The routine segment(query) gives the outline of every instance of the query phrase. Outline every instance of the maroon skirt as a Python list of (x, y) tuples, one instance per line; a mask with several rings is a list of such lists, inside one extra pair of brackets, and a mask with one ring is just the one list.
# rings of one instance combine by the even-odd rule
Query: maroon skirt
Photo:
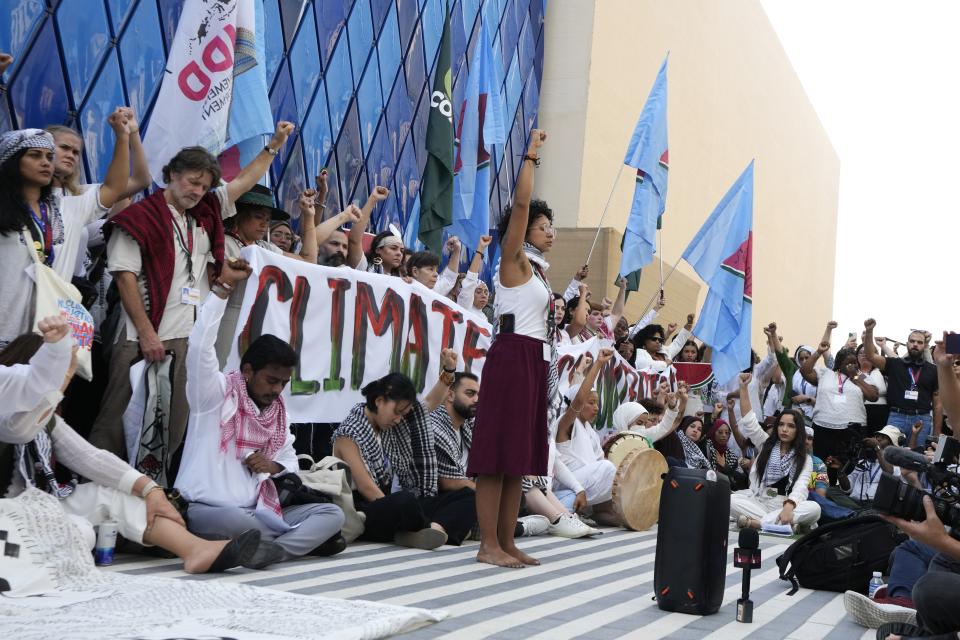
[(514, 476), (535, 475), (546, 475), (548, 463), (548, 370), (551, 363), (544, 361), (544, 342), (527, 336), (509, 333), (497, 335), (488, 352), (482, 371), (480, 396), (468, 461), (467, 476), (501, 474)]

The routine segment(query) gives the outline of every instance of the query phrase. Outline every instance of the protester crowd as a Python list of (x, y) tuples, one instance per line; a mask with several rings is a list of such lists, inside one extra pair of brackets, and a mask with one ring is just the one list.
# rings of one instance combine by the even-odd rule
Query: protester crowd
[[(161, 177), (166, 186), (144, 196), (152, 181), (133, 110), (120, 106), (107, 118), (116, 139), (111, 162), (102, 182), (79, 184), (82, 137), (63, 125), (0, 134), (0, 253), (6, 276), (0, 280), (0, 387), (5, 403), (0, 425), (0, 481), (8, 498), (31, 486), (53, 493), (92, 541), (93, 528), (108, 516), (118, 520), (123, 539), (178, 555), (189, 572), (218, 572), (239, 565), (259, 569), (294, 557), (337, 554), (354, 538), (428, 549), (479, 538), (478, 560), (510, 568), (539, 563), (514, 544), (517, 536), (589, 537), (625, 522), (612, 497), (618, 466), (606, 456), (611, 435), (635, 433), (673, 465), (713, 471), (731, 484), (731, 527), (801, 534), (870, 509), (882, 472), (924, 488), (924, 476), (886, 463), (884, 450), (904, 446), (926, 451), (960, 413), (960, 363), (923, 331), (913, 331), (904, 344), (875, 335), (872, 318), (835, 349), (833, 321), (813, 348), (794, 335), (789, 348), (771, 322), (765, 351), (738, 378), (692, 393), (685, 383), (657, 385), (651, 396), (622, 404), (613, 412), (613, 430), (599, 430), (597, 378), (617, 355), (639, 370), (665, 372), (673, 362), (710, 362), (710, 348), (693, 337), (693, 313), (682, 326), (656, 324), (664, 298), (640, 318), (625, 317), (626, 282), (613, 300), (588, 289), (586, 264), (560, 292), (549, 284), (547, 256), (557, 236), (548, 204), (532, 197), (545, 133), (533, 130), (512, 200), (499, 223), (500, 260), (491, 290), (480, 275), (492, 237), (481, 237), (466, 273), (459, 273), (460, 241), (449, 237), (443, 255), (410, 249), (392, 228), (376, 234), (365, 251), (365, 235), (377, 206), (390, 193), (376, 186), (363, 206), (325, 213), (327, 173), (301, 192), (297, 225), (259, 182), (294, 128), (282, 121), (262, 151), (226, 183), (216, 159), (200, 147), (185, 148), (167, 161)], [(403, 373), (385, 371), (362, 389), (364, 399), (336, 424), (289, 424), (282, 394), (300, 357), (286, 341), (265, 334), (244, 347), (239, 370), (224, 370), (250, 268), (239, 252), (250, 245), (308, 263), (394, 276), (419, 284), (494, 322), (496, 334), (480, 376), (462, 370), (456, 351), (445, 349), (423, 396)], [(934, 511), (924, 523), (896, 521), (913, 538), (894, 553), (889, 588), (874, 603), (914, 609), (926, 634), (960, 631), (960, 619), (944, 600), (960, 586), (960, 544), (946, 534)], [(90, 380), (74, 380), (76, 353), (70, 327), (61, 317), (37, 317), (43, 266), (78, 290), (96, 325)], [(131, 366), (142, 359), (156, 373), (164, 411), (155, 441), (129, 442), (123, 418), (131, 398)], [(333, 496), (304, 489), (298, 454), (338, 458), (351, 473), (346, 495)], [(597, 337), (602, 347), (579, 363), (560, 393), (556, 349)], [(362, 530), (345, 537), (350, 520), (362, 522)]]

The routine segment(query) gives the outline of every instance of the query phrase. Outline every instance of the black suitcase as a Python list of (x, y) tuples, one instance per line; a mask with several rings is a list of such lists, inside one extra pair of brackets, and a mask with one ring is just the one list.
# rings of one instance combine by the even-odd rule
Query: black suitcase
[(664, 476), (660, 503), (654, 577), (655, 596), (660, 610), (701, 615), (715, 614), (721, 606), (725, 585), (729, 529), (730, 489), (728, 478), (709, 470), (671, 467)]

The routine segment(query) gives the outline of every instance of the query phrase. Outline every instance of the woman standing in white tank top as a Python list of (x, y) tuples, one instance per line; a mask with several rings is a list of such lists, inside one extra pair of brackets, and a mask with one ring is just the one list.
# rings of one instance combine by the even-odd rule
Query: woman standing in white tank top
[(522, 476), (546, 476), (548, 457), (548, 393), (556, 389), (555, 375), (551, 375), (555, 328), (552, 311), (553, 296), (545, 272), (549, 266), (542, 255), (552, 247), (554, 236), (552, 212), (543, 201), (531, 201), (535, 167), (539, 165), (539, 150), (547, 135), (534, 128), (515, 189), (513, 205), (504, 214), (499, 225), (501, 257), (496, 283), (495, 311), (497, 332), (483, 365), (482, 385), (467, 473), (477, 476), (476, 503), (481, 539), (477, 560), (499, 566), (519, 568), (540, 563), (518, 549), (513, 541), (513, 530), (520, 506)]

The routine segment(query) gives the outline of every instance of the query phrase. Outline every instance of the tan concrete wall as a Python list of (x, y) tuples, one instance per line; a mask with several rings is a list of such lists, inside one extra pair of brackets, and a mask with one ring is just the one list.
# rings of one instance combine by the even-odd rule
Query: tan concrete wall
[[(663, 257), (670, 266), (750, 159), (755, 157), (754, 262), (754, 345), (763, 344), (762, 325), (776, 319), (788, 344), (816, 340), (832, 311), (839, 160), (758, 0), (565, 0), (549, 3), (546, 19), (545, 67), (541, 98), (540, 124), (550, 134), (535, 190), (555, 208), (558, 226), (589, 228), (598, 223), (631, 133), (665, 53), (670, 50), (669, 79), (670, 182), (663, 234)], [(628, 167), (618, 182), (604, 225), (618, 229), (616, 242), (603, 244), (606, 251), (596, 253), (595, 264), (619, 264), (619, 232), (626, 223), (634, 182)], [(677, 273), (700, 282), (688, 264), (681, 262)], [(568, 245), (562, 235), (554, 253), (566, 253)], [(706, 288), (699, 289), (701, 303)]]

